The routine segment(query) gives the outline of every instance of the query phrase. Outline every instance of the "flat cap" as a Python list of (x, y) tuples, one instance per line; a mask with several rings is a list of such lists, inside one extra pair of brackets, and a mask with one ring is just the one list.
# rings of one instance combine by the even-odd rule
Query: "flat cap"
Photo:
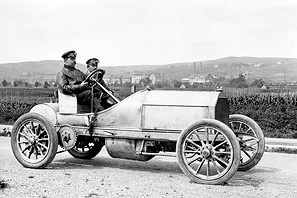
[(90, 64), (88, 63), (93, 60), (98, 63), (99, 63), (99, 60), (96, 58), (91, 58), (87, 60), (86, 63), (86, 64)]
[(67, 58), (69, 54), (74, 53), (76, 57), (76, 52), (73, 50), (65, 52), (62, 56), (63, 59)]

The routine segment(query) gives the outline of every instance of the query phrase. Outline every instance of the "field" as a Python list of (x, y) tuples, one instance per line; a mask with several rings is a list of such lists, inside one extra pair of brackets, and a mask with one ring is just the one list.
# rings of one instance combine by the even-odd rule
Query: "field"
[[(230, 113), (235, 114), (242, 114), (250, 117), (258, 123), (264, 132), (265, 137), (290, 138), (297, 138), (297, 124), (296, 120), (297, 114), (297, 95), (295, 91), (289, 90), (269, 90), (271, 91), (255, 89), (226, 89), (224, 91), (229, 98), (230, 108)], [(17, 118), (30, 110), (34, 105), (47, 102), (55, 102), (54, 93), (54, 89), (30, 88), (0, 88), (0, 124), (13, 124)], [(132, 91), (127, 87), (111, 87), (116, 93), (118, 98), (121, 100), (130, 95)]]

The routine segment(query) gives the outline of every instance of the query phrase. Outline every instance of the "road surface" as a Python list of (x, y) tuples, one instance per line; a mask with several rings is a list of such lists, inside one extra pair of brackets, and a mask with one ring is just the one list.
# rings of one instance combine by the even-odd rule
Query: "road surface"
[(2, 183), (0, 190), (0, 197), (31, 197), (38, 197), (42, 198), (57, 197), (205, 197), (210, 197), (214, 198), (221, 197), (235, 198), (242, 197), (259, 197), (264, 198), (281, 197), (297, 197), (297, 155), (293, 154), (265, 153), (262, 159), (258, 165), (249, 171), (243, 172), (238, 171), (228, 183), (224, 185), (203, 185), (190, 182), (188, 178), (183, 174), (178, 165), (175, 157), (156, 157), (147, 162), (142, 162), (118, 159), (114, 159), (108, 156), (104, 148), (98, 156), (91, 160), (81, 160), (75, 159), (66, 152), (57, 155), (53, 162), (45, 169), (30, 169), (24, 168), (17, 162), (12, 153), (10, 146), (10, 137), (0, 137), (0, 180)]

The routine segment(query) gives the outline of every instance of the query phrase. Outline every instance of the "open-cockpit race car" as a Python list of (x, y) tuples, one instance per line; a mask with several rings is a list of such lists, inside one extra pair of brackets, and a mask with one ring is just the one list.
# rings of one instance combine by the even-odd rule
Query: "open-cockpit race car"
[[(228, 99), (223, 92), (155, 90), (151, 91), (146, 89), (139, 91), (120, 101), (105, 89), (115, 104), (107, 109), (96, 113), (91, 110), (77, 105), (76, 97), (59, 93), (59, 103), (48, 103), (35, 105), (28, 113), (21, 116), (14, 124), (11, 137), (11, 147), (16, 158), (24, 167), (33, 168), (43, 168), (50, 164), (58, 152), (58, 145), (65, 151), (69, 152), (73, 157), (81, 159), (90, 159), (96, 156), (104, 145), (110, 157), (142, 161), (147, 161), (156, 156), (175, 156), (182, 171), (194, 182), (205, 184), (222, 184), (229, 180), (237, 170), (245, 171), (251, 169), (260, 161), (264, 151), (265, 145), (263, 133), (257, 123), (247, 116), (237, 114), (230, 116)], [(88, 76), (86, 80), (93, 83), (93, 86), (102, 86), (94, 77), (101, 71), (95, 70)]]

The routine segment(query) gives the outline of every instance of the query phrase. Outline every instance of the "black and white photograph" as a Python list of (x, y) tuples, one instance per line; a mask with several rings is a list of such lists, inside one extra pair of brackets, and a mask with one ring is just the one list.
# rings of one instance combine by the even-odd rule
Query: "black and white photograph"
[(1, 0), (0, 7), (0, 198), (96, 198), (139, 197), (156, 198), (224, 197), (233, 198), (243, 197), (254, 198), (297, 198), (297, 1), (289, 0), (121, 0)]

